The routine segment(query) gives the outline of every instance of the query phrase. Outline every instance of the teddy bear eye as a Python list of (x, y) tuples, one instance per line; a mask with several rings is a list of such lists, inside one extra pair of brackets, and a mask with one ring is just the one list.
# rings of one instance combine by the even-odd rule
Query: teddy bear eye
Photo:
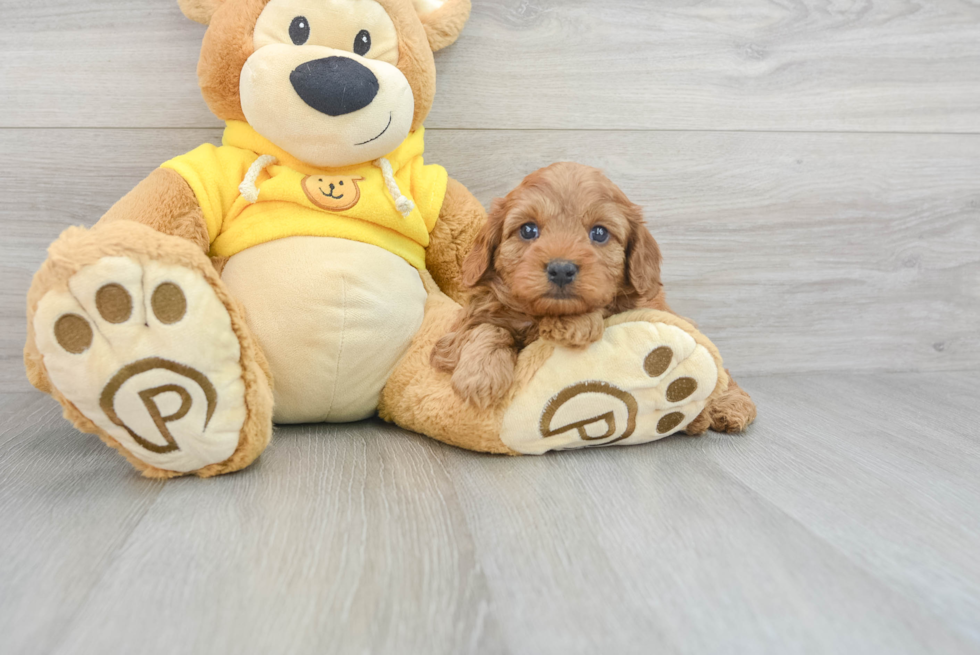
[(299, 16), (294, 18), (289, 28), (289, 35), (293, 43), (298, 46), (306, 43), (310, 36), (310, 26), (308, 21), (304, 16)]
[(361, 30), (355, 38), (353, 49), (355, 54), (362, 56), (366, 55), (371, 50), (371, 38), (370, 33), (366, 30)]
[(592, 228), (590, 232), (590, 239), (595, 243), (602, 244), (608, 241), (610, 235), (607, 229), (603, 226), (599, 225)]
[(539, 237), (540, 233), (539, 227), (534, 223), (526, 223), (520, 227), (519, 233), (521, 238), (527, 241), (535, 240)]

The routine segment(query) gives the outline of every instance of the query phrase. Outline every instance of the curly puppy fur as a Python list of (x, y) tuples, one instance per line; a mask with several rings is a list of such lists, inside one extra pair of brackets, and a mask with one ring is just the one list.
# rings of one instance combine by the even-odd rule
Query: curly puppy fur
[[(504, 198), (494, 201), (486, 224), (462, 266), (463, 284), (471, 290), (471, 298), (453, 330), (437, 342), (430, 361), (436, 369), (453, 373), (452, 384), (458, 394), (476, 406), (489, 407), (501, 402), (512, 383), (518, 351), (540, 337), (567, 347), (583, 348), (603, 337), (603, 318), (633, 309), (647, 308), (670, 312), (660, 278), (661, 255), (658, 244), (646, 226), (641, 209), (598, 169), (565, 161), (534, 172)], [(740, 432), (754, 420), (757, 410), (748, 395), (733, 380), (728, 391), (717, 398), (687, 429), (688, 434), (701, 434), (709, 428), (727, 432)], [(548, 267), (556, 262), (572, 263), (571, 279), (558, 280)]]

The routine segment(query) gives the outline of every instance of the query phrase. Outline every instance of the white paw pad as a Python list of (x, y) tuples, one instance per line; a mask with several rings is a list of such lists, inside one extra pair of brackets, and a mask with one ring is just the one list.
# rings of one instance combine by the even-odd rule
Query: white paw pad
[(635, 322), (608, 327), (602, 339), (585, 350), (558, 348), (509, 407), (502, 423), (501, 439), (512, 450), (525, 454), (541, 454), (553, 450), (614, 445), (633, 445), (660, 439), (682, 430), (699, 415), (717, 383), (719, 370), (710, 353), (685, 331), (671, 325)]
[(152, 263), (143, 265), (127, 257), (108, 257), (78, 272), (68, 281), (68, 292), (50, 292), (41, 299), (34, 320), (37, 343), (52, 383), (81, 413), (118, 441), (139, 460), (157, 468), (186, 473), (228, 459), (235, 451), (246, 416), (245, 389), (240, 362), (240, 344), (232, 329), (230, 316), (210, 285), (198, 273), (181, 267)]

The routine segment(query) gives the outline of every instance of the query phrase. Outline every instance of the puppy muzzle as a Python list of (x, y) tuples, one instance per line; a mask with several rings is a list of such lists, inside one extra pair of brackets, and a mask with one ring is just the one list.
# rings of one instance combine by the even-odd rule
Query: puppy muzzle
[(573, 262), (567, 260), (557, 259), (549, 262), (546, 267), (546, 272), (549, 283), (560, 290), (563, 290), (574, 282), (579, 272), (579, 267)]

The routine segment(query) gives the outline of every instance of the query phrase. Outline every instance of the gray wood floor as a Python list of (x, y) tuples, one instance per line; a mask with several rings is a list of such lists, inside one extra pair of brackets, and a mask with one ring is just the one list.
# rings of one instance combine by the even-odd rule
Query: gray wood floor
[(47, 246), (67, 224), (89, 224), (160, 162), (221, 135), (196, 89), (195, 64), (203, 28), (183, 19), (172, 0), (50, 0), (36, 4), (5, 0), (0, 25), (0, 428), (0, 653), (10, 653), (665, 653), (980, 653), (980, 7), (975, 0), (833, 2), (756, 0), (476, 0), (470, 27), (457, 45), (437, 55), (440, 93), (428, 124), (428, 154), (487, 202), (539, 166), (564, 158), (600, 165), (642, 206), (666, 256), (664, 278), (674, 307), (697, 320), (760, 405), (760, 420), (746, 435), (675, 438), (647, 446), (520, 459), (492, 458), (459, 451), (377, 422), (279, 429), (269, 451), (249, 470), (217, 480), (144, 481), (94, 438), (72, 430), (52, 400), (29, 389), (22, 370), (24, 295)]

